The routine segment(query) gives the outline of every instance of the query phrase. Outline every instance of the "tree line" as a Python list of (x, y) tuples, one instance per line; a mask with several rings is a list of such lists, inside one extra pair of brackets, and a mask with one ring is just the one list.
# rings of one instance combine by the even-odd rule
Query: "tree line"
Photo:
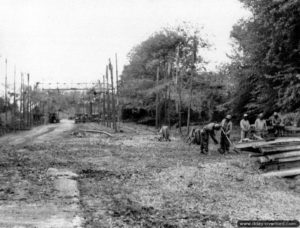
[(298, 98), (300, 91), (300, 2), (296, 0), (281, 0), (273, 1), (265, 0), (257, 1), (240, 0), (252, 13), (251, 17), (237, 22), (232, 28), (231, 35), (234, 44), (230, 63), (218, 67), (218, 72), (208, 72), (205, 67), (207, 63), (200, 54), (202, 49), (210, 48), (209, 42), (203, 38), (201, 31), (185, 25), (174, 28), (166, 28), (153, 34), (149, 38), (133, 48), (129, 54), (129, 63), (123, 70), (120, 90), (123, 107), (123, 118), (157, 126), (174, 124), (180, 128), (183, 124), (189, 126), (191, 122), (203, 123), (215, 120), (219, 120), (228, 112), (238, 119), (246, 112), (254, 117), (259, 113), (270, 115), (273, 111), (288, 112), (295, 112), (299, 110), (300, 101)]

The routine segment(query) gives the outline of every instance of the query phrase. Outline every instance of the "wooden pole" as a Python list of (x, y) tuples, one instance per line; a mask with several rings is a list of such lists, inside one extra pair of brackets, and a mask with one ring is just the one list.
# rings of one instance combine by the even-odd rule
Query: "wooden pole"
[[(158, 130), (159, 126), (159, 91), (157, 91), (156, 94), (156, 127)], [(159, 66), (157, 66), (156, 82), (156, 86), (158, 86), (159, 82), (159, 78), (160, 70)]]
[(29, 89), (30, 91), (29, 86), (29, 77), (30, 77), (28, 73), (27, 76), (27, 113), (26, 111), (27, 117), (27, 127), (31, 128), (30, 127), (30, 111), (29, 113), (30, 105), (30, 93)]
[(105, 77), (103, 74), (103, 94), (102, 92), (103, 96), (103, 122), (104, 126), (106, 122), (106, 114), (107, 116), (106, 107), (106, 84)]
[(101, 116), (101, 83), (100, 78), (98, 81), (99, 85), (99, 89), (100, 91), (98, 95), (99, 102), (98, 103), (98, 116), (99, 120), (98, 118), (98, 124), (100, 124)]
[[(170, 85), (168, 85), (167, 90), (168, 94), (167, 103), (167, 117), (168, 125), (170, 128), (171, 123), (170, 116), (170, 95), (171, 97), (170, 90)], [(168, 73), (169, 81), (173, 80), (172, 79), (172, 67), (170, 62), (168, 62)]]
[(32, 91), (31, 91), (32, 89), (30, 85), (30, 75), (29, 73), (27, 74), (28, 80), (28, 108), (29, 124), (29, 128), (33, 127), (32, 126), (32, 96), (31, 98)]
[(193, 62), (191, 74), (190, 81), (190, 91), (189, 104), (188, 109), (187, 126), (187, 135), (189, 134), (190, 128), (190, 123), (191, 107), (192, 101), (193, 85), (193, 81), (195, 70), (196, 54), (197, 45), (196, 44), (196, 37), (194, 37), (193, 50)]
[(22, 101), (23, 97), (22, 84), (22, 74), (21, 72), (21, 76), (20, 91), (20, 97), (19, 112), (19, 116), (20, 120), (19, 125), (19, 130), (21, 130), (22, 126), (22, 104), (23, 106)]
[(5, 103), (4, 101), (5, 105), (5, 125), (7, 125), (8, 118), (7, 113), (8, 107), (7, 92), (7, 68), (8, 62), (6, 58), (5, 61)]
[(115, 98), (114, 82), (113, 77), (113, 67), (109, 58), (109, 68), (111, 76), (111, 82), (112, 98), (112, 114), (113, 128), (115, 131), (116, 132), (117, 132), (116, 117), (117, 112), (116, 114)]
[(182, 125), (181, 114), (181, 78), (179, 66), (179, 52), (180, 50), (178, 46), (177, 50), (176, 61), (176, 77), (175, 81), (177, 86), (177, 91), (179, 100), (178, 103), (178, 123), (179, 131), (180, 135), (182, 132), (182, 128), (181, 130)]
[(120, 110), (119, 95), (119, 80), (118, 76), (119, 78), (118, 71), (118, 63), (117, 52), (115, 55), (116, 72), (116, 94), (117, 110), (117, 130), (120, 130), (120, 114), (121, 116)]
[[(165, 86), (164, 90), (164, 125), (168, 124), (167, 123), (167, 100), (168, 88)], [(167, 84), (167, 71), (168, 65), (166, 64), (164, 64), (164, 82), (165, 84), (166, 86), (166, 82)]]
[(13, 106), (13, 126), (15, 132), (16, 130), (16, 66), (14, 66), (14, 91)]
[(22, 107), (23, 105), (22, 110), (22, 111), (23, 116), (22, 114), (23, 118), (22, 116), (23, 124), (24, 129), (26, 124), (25, 113), (25, 106), (26, 98), (25, 94), (26, 90), (25, 92), (24, 78), (24, 74), (22, 72), (22, 89), (23, 97), (22, 104), (23, 102)]
[(110, 100), (109, 88), (108, 77), (108, 66), (106, 66), (106, 78), (107, 86), (106, 84), (107, 98), (107, 115), (108, 113), (107, 118), (107, 127), (111, 127), (111, 115)]

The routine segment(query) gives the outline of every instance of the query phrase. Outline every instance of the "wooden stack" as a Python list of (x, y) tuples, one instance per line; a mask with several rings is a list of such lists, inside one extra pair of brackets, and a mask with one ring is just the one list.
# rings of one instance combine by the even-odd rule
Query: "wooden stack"
[(266, 176), (291, 176), (300, 175), (300, 137), (285, 137), (283, 138), (277, 138), (273, 140), (267, 141), (260, 141), (237, 144), (234, 148), (244, 151), (252, 152), (251, 157), (253, 157), (260, 163), (260, 167), (267, 173), (263, 174)]

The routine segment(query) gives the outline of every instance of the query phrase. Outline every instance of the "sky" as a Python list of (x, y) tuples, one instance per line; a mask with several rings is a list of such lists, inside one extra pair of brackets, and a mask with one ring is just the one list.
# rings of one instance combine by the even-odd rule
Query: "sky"
[(64, 82), (69, 83), (98, 81), (105, 72), (105, 67), (110, 57), (114, 63), (115, 52), (118, 56), (118, 69), (121, 74), (124, 64), (128, 63), (127, 54), (135, 46), (163, 27), (170, 26), (175, 26), (185, 21), (203, 28), (203, 32), (213, 46), (208, 52), (202, 53), (210, 63), (208, 68), (214, 70), (217, 64), (229, 61), (226, 55), (231, 50), (230, 32), (233, 25), (242, 17), (247, 17), (251, 14), (241, 6), (238, 0), (87, 0), (0, 0), (0, 84), (4, 84), (5, 68), (5, 59), (8, 59), (8, 81), (12, 84), (14, 76), (14, 66), (16, 66), (17, 80), (20, 80), (20, 72), (30, 73), (32, 82)]

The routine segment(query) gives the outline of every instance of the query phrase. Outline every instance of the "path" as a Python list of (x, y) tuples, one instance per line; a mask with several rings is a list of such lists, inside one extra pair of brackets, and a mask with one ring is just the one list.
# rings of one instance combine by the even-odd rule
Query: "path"
[[(8, 200), (2, 201), (0, 208), (0, 228), (26, 228), (30, 227), (41, 228), (66, 228), (81, 227), (82, 221), (80, 216), (79, 197), (79, 192), (77, 187), (76, 174), (66, 169), (62, 169), (48, 168), (45, 176), (49, 188), (54, 190), (49, 192), (47, 201), (42, 199), (34, 200), (29, 200), (31, 196), (27, 191), (30, 186), (26, 186), (27, 181), (22, 179), (24, 169), (13, 169), (13, 176), (10, 180), (12, 185), (18, 185), (17, 188), (12, 186), (13, 196)], [(74, 126), (72, 121), (64, 120), (57, 124), (52, 124), (40, 126), (28, 131), (8, 135), (0, 139), (0, 143), (12, 146), (18, 150), (26, 152), (26, 148), (35, 145), (41, 145), (47, 142), (53, 143), (63, 137), (63, 134), (71, 130)], [(32, 194), (39, 194), (37, 188)], [(3, 188), (7, 190), (8, 188)]]

